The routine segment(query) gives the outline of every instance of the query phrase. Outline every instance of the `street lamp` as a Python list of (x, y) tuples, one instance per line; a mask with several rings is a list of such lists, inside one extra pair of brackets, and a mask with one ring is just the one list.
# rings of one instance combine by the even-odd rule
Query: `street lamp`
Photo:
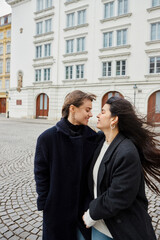
[(136, 83), (133, 87), (134, 91), (134, 105), (135, 107), (136, 97), (136, 93), (137, 87)]

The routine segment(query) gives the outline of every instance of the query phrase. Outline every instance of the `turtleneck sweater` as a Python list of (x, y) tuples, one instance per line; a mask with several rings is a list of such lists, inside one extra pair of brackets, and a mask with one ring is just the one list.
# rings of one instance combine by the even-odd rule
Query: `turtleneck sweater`
[(82, 133), (84, 126), (85, 125), (75, 125), (70, 122), (69, 122), (67, 118), (64, 118), (65, 122), (69, 129), (71, 136), (80, 136)]

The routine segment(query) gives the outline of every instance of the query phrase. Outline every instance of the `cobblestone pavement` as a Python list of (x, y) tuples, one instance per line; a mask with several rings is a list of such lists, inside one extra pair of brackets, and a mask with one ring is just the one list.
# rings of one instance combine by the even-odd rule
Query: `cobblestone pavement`
[[(42, 240), (42, 213), (37, 211), (36, 204), (36, 198), (35, 185), (33, 173), (33, 165), (36, 140), (40, 133), (51, 126), (52, 122), (41, 120), (26, 120), (8, 119), (0, 117), (0, 239), (18, 240), (22, 239), (31, 240)], [(160, 240), (160, 198), (147, 189), (147, 194), (149, 201), (149, 212), (152, 218), (154, 228), (156, 231), (157, 239)]]

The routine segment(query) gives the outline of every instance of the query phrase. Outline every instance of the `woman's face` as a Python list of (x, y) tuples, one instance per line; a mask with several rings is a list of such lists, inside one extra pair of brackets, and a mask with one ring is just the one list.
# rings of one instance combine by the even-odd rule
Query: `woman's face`
[(77, 125), (87, 125), (88, 123), (89, 118), (93, 116), (91, 111), (92, 109), (92, 104), (91, 100), (85, 99), (83, 103), (80, 107), (75, 107), (74, 105), (74, 124)]
[(97, 124), (97, 128), (98, 128), (103, 131), (104, 130), (110, 129), (110, 125), (112, 121), (111, 113), (110, 110), (110, 106), (109, 104), (105, 104), (102, 109), (101, 112), (102, 113), (99, 113), (97, 117), (98, 119)]

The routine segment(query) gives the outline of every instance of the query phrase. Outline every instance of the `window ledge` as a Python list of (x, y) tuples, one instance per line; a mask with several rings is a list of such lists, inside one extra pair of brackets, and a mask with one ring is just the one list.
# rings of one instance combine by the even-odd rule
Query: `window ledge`
[(111, 76), (107, 77), (105, 77), (97, 78), (101, 81), (106, 80), (113, 80), (124, 79), (128, 79), (131, 77), (124, 75), (126, 76), (121, 76), (109, 77)]
[(160, 43), (160, 40), (152, 40), (154, 41), (150, 41), (146, 42), (146, 45), (157, 44), (155, 43)]
[(78, 82), (82, 83), (80, 82), (85, 82), (88, 80), (86, 79), (79, 79), (75, 78), (77, 79), (65, 79), (61, 81), (64, 83), (80, 83)]
[(75, 56), (80, 55), (87, 54), (89, 52), (87, 51), (80, 51), (82, 52), (69, 53), (64, 54), (63, 57)]
[(86, 23), (84, 24), (82, 24), (75, 26), (65, 28), (64, 31), (75, 30), (76, 30), (82, 27), (86, 27), (90, 24)]
[(157, 6), (149, 8), (146, 10), (149, 12), (156, 10), (159, 10), (160, 8), (160, 6)]
[(129, 48), (132, 46), (128, 44), (129, 45), (123, 45), (112, 47), (102, 48), (98, 50), (101, 52), (107, 51), (120, 49), (125, 48)]
[(53, 5), (52, 7), (46, 8), (39, 11), (34, 12), (35, 15), (45, 12), (49, 10), (51, 10), (55, 8)]
[(52, 59), (53, 61), (53, 57), (51, 56), (47, 57), (37, 58), (33, 59), (33, 61), (37, 61), (46, 60)]
[(144, 75), (146, 79), (147, 78), (158, 78), (158, 81), (160, 77), (160, 73), (151, 73), (153, 74)]
[(64, 4), (67, 5), (78, 2), (81, 0), (73, 0), (69, 2), (66, 1)]
[(32, 83), (35, 85), (44, 85), (42, 84), (48, 85), (46, 84), (51, 85), (52, 83), (52, 81), (37, 81)]
[(52, 30), (51, 32), (39, 34), (35, 35), (34, 38), (37, 38), (46, 36), (54, 33)]
[(119, 18), (129, 17), (133, 14), (131, 13), (126, 13), (128, 14), (123, 14), (121, 15), (108, 18), (105, 18), (99, 21), (102, 23), (110, 21), (114, 21), (113, 20), (115, 21), (121, 19)]

